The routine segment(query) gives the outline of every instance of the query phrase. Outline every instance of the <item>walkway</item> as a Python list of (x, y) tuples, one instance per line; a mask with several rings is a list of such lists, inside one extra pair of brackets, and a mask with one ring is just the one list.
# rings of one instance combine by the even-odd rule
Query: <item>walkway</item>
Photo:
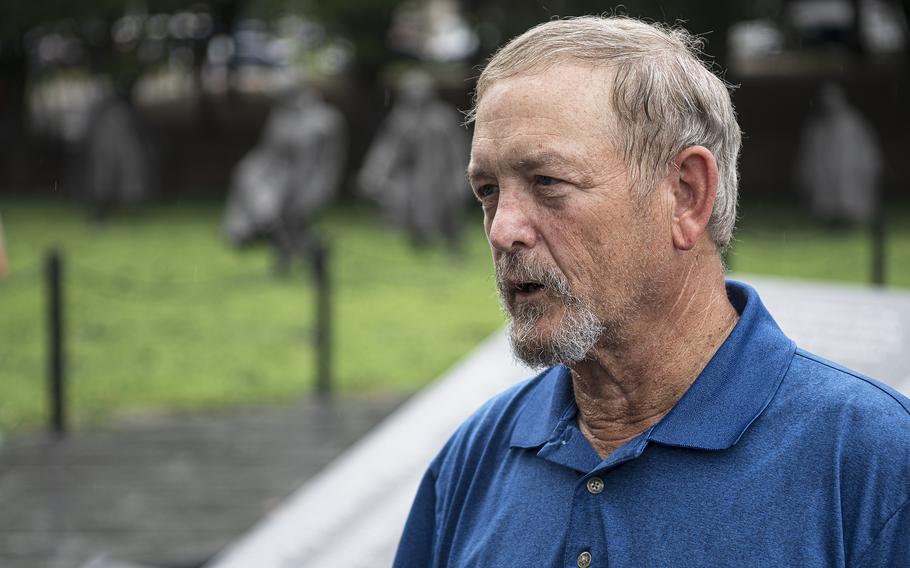
[(187, 416), (148, 416), (110, 425), (102, 429), (76, 432), (70, 438), (54, 442), (43, 434), (13, 437), (0, 450), (0, 568), (78, 568), (99, 555), (168, 567), (198, 566), (244, 532), (401, 403), (401, 397), (379, 399), (344, 399), (325, 406), (312, 399), (287, 407), (252, 408)]

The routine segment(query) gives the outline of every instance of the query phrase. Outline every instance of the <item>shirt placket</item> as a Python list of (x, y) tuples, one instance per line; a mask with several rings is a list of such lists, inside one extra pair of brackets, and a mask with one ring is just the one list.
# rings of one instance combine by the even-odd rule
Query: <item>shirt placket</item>
[(603, 501), (610, 498), (609, 484), (611, 471), (623, 463), (639, 457), (647, 445), (650, 430), (637, 439), (630, 442), (612, 454), (591, 472), (580, 477), (574, 489), (569, 519), (568, 535), (564, 557), (564, 567), (569, 568), (604, 568), (609, 566), (608, 549), (610, 522)]

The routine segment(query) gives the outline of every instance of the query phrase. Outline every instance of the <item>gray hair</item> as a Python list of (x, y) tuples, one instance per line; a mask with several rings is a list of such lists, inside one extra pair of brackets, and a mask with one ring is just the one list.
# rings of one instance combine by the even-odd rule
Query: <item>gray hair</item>
[(700, 58), (703, 42), (686, 31), (619, 16), (586, 16), (548, 21), (532, 28), (500, 48), (489, 61), (478, 80), (472, 108), (467, 115), (468, 122), (475, 121), (477, 107), (487, 89), (498, 80), (547, 68), (555, 63), (569, 59), (609, 68), (613, 74), (610, 98), (612, 111), (617, 123), (616, 134), (611, 141), (621, 153), (641, 199), (648, 195), (666, 173), (676, 155), (687, 147), (700, 144), (711, 151), (717, 162), (719, 173), (717, 194), (708, 227), (709, 234), (720, 250), (724, 250), (731, 240), (736, 218), (738, 183), (737, 162), (741, 144), (741, 133), (727, 86)]

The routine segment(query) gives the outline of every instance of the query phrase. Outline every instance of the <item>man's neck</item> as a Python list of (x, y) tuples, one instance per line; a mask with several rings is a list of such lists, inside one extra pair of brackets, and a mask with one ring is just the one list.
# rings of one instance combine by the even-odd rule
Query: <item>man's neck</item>
[(619, 346), (596, 347), (585, 361), (570, 365), (578, 414), (578, 427), (602, 458), (660, 421), (690, 387), (732, 330), (738, 320), (738, 315), (726, 296), (722, 272), (716, 272), (710, 279), (687, 278), (680, 288), (668, 294), (666, 305), (655, 311), (656, 317), (645, 317), (635, 323), (628, 340)]

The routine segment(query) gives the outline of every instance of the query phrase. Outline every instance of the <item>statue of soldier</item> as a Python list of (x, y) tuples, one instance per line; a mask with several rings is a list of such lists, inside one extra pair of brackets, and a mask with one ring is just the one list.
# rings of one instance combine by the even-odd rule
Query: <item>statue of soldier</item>
[(312, 88), (298, 87), (280, 98), (270, 113), (260, 143), (239, 162), (234, 171), (223, 224), (223, 232), (232, 243), (239, 246), (259, 240), (267, 240), (275, 246), (278, 257), (276, 267), (280, 271), (286, 271), (292, 257), (310, 253), (318, 244), (310, 229), (313, 215), (333, 198), (337, 192), (346, 153), (346, 136), (342, 114), (327, 103)]
[(880, 146), (873, 127), (849, 102), (842, 88), (835, 83), (825, 83), (820, 92), (820, 111), (806, 122), (801, 141), (796, 166), (797, 183), (808, 201), (813, 216), (822, 221), (834, 225), (868, 224), (872, 221), (879, 204), (879, 187), (883, 164)]
[(120, 96), (112, 94), (97, 104), (91, 113), (90, 125), (85, 142), (85, 185), (83, 189), (83, 196), (93, 220), (100, 222), (107, 218), (115, 208), (126, 206), (135, 206), (148, 198), (151, 192), (151, 170), (149, 149), (132, 107)]
[(469, 140), (457, 111), (436, 97), (432, 80), (426, 73), (414, 70), (403, 76), (397, 101), (373, 142), (357, 179), (362, 194), (378, 202), (385, 218), (390, 224), (407, 230), (415, 244), (422, 244), (440, 237), (455, 251), (459, 248), (463, 209), (468, 193), (464, 173), (467, 164)]

